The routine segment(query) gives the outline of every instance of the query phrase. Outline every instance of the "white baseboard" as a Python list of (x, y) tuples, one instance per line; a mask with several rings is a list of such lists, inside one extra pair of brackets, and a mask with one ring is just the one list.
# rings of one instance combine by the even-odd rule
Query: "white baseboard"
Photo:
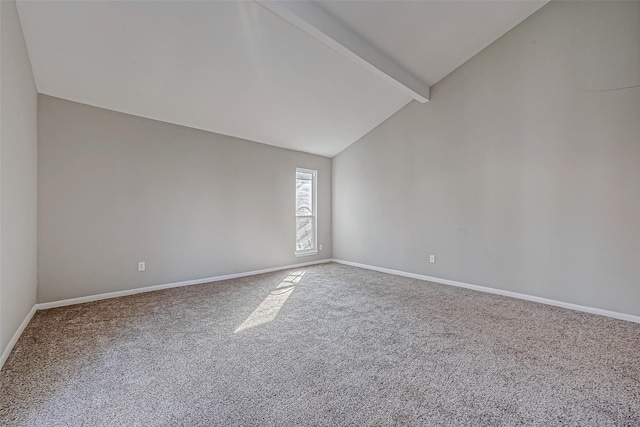
[(120, 291), (106, 293), (81, 297), (42, 303), (36, 304), (36, 310), (42, 310), (66, 306), (125, 296), (171, 288), (201, 284), (226, 280), (273, 272), (290, 269), (331, 262), (331, 258), (317, 261), (289, 265), (259, 270), (205, 278), (178, 282)]
[(213, 282), (302, 267), (331, 262), (372, 270), (385, 273), (474, 290), (494, 294), (561, 307), (577, 311), (600, 315), (630, 322), (640, 323), (640, 316), (631, 315), (602, 309), (578, 305), (520, 293), (465, 283), (418, 274), (337, 259), (327, 259), (316, 261), (233, 274), (179, 282), (121, 291), (37, 304), (32, 308), (6, 347), (0, 358), (0, 369), (1, 369), (19, 338), (37, 310), (41, 310), (101, 300), (171, 288), (208, 283)]
[(376, 271), (411, 278), (453, 286), (515, 298), (555, 306), (588, 313), (595, 314), (636, 323), (640, 323), (640, 316), (638, 316), (585, 306), (539, 297), (529, 295), (515, 292), (476, 285), (412, 273), (353, 262), (337, 259), (331, 260), (337, 263)]
[(2, 354), (0, 358), (0, 370), (8, 358), (15, 345), (23, 332), (31, 320), (37, 309), (35, 304), (27, 315), (18, 329), (15, 333)]
[(35, 304), (18, 329), (2, 354), (0, 361), (0, 369), (1, 369), (19, 338), (37, 310), (42, 310), (59, 307), (107, 299), (171, 288), (201, 284), (238, 278), (278, 271), (331, 262), (331, 259), (325, 259), (311, 262), (301, 263), (277, 267), (265, 269), (219, 276), (172, 283), (127, 290), (88, 296), (49, 302)]
[(208, 277), (203, 279), (187, 280), (183, 282), (168, 283), (163, 285), (149, 286), (143, 288), (129, 289), (125, 291), (111, 292), (95, 295), (90, 295), (85, 297), (73, 298), (57, 301), (45, 302), (34, 305), (31, 310), (9, 342), (0, 359), (0, 370), (11, 353), (11, 351), (29, 323), (37, 310), (45, 310), (49, 308), (62, 307), (68, 305), (81, 304), (87, 302), (103, 300), (104, 299), (115, 298), (147, 292), (158, 291), (162, 289), (176, 288), (181, 286), (200, 285), (204, 283), (217, 282), (224, 280), (235, 279), (241, 277), (253, 276), (257, 274), (270, 273), (276, 271), (287, 270), (294, 268), (306, 267), (311, 265), (327, 263), (333, 261), (330, 259), (325, 259), (318, 261), (306, 262), (298, 264), (287, 265), (279, 267), (267, 268), (260, 270), (249, 271), (242, 273), (229, 274), (222, 276)]

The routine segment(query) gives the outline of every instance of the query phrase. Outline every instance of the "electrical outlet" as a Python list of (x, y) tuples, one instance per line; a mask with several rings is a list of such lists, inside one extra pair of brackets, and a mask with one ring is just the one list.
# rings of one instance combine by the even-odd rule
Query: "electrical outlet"
[(435, 263), (435, 255), (430, 255), (429, 259), (430, 263)]
[(322, 251), (323, 249), (323, 245), (321, 244), (319, 244), (319, 250)]
[(146, 268), (145, 263), (146, 262), (138, 262), (138, 271), (140, 272), (145, 271)]

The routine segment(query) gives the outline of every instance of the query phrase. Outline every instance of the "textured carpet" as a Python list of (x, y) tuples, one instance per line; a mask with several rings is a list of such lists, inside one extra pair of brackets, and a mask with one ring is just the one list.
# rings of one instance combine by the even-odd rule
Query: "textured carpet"
[(196, 286), (185, 287), (37, 312), (0, 373), (0, 425), (39, 426), (382, 425), (640, 425), (640, 325), (533, 303), (339, 265), (328, 264)]

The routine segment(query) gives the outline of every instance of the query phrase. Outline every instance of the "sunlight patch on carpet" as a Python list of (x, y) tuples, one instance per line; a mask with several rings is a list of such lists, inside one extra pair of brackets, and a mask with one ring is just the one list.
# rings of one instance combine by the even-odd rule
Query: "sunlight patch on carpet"
[(286, 277), (278, 285), (256, 309), (251, 314), (234, 332), (235, 333), (273, 321), (282, 307), (304, 275), (306, 271), (296, 271), (291, 273)]

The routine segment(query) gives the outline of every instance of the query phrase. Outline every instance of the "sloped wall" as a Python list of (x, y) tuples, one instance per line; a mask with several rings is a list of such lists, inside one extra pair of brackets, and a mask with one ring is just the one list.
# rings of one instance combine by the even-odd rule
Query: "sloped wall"
[[(640, 315), (640, 110), (640, 2), (551, 2), (433, 87), (431, 101), (426, 104), (411, 103), (333, 159), (333, 205), (334, 258), (506, 290), (630, 314)], [(436, 254), (436, 264), (429, 263), (429, 254)]]

